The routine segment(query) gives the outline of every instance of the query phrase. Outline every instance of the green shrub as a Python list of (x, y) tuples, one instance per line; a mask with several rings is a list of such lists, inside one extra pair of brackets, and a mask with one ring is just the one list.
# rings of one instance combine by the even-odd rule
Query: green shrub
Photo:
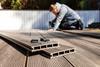
[(11, 5), (12, 9), (16, 9), (14, 10), (18, 9), (21, 9), (22, 7), (21, 1), (19, 0), (12, 0)]

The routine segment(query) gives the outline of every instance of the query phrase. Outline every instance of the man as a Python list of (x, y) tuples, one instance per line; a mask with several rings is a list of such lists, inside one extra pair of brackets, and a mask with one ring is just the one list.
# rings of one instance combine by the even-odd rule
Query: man
[(55, 31), (59, 29), (66, 29), (72, 27), (70, 26), (75, 26), (76, 29), (78, 29), (82, 30), (83, 28), (83, 22), (82, 24), (81, 19), (79, 15), (73, 10), (66, 5), (58, 3), (59, 2), (55, 2), (50, 5), (50, 10), (49, 8), (50, 12), (52, 12), (56, 17), (56, 18), (50, 22), (49, 23), (51, 27), (52, 27), (54, 28), (49, 30), (54, 30)]

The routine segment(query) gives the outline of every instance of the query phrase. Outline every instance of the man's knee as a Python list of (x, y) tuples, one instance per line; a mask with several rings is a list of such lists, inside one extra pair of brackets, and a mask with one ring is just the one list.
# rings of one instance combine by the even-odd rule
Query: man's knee
[(78, 20), (76, 26), (77, 29), (82, 30), (83, 30), (83, 24), (81, 20)]

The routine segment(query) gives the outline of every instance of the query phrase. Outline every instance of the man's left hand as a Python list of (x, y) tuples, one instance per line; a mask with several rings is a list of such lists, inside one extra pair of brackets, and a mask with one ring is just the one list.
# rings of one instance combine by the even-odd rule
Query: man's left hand
[(51, 32), (55, 31), (52, 29), (47, 30), (50, 32)]

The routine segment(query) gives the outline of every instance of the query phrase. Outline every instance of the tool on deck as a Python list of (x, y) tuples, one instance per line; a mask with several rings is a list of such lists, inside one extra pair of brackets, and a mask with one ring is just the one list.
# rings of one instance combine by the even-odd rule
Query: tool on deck
[(32, 39), (31, 42), (32, 43), (37, 43), (42, 42), (46, 42), (51, 41), (49, 39), (45, 38), (34, 38), (36, 39)]

